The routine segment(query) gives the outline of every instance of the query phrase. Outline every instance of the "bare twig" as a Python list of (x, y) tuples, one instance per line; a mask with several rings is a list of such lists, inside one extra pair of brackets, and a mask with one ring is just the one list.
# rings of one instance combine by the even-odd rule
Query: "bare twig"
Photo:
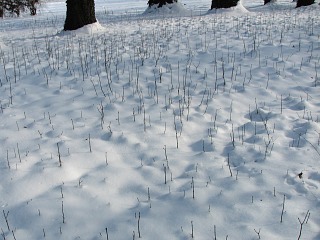
[(305, 216), (303, 221), (300, 220), (300, 218), (298, 218), (300, 224), (300, 228), (299, 233), (298, 240), (300, 240), (302, 232), (303, 225), (306, 223), (307, 223), (308, 219), (310, 215), (310, 214), (309, 210), (308, 210)]

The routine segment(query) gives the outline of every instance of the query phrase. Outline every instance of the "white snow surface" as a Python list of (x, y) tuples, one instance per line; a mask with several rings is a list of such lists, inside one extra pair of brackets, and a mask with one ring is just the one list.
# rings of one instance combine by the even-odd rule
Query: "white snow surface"
[(146, 0), (102, 1), (96, 0), (96, 14), (99, 22), (71, 32), (62, 32), (65, 15), (65, 1), (51, 1), (41, 5), (38, 16), (0, 19), (0, 229), (1, 239), (11, 240), (52, 239), (179, 239), (227, 239), (231, 240), (270, 239), (299, 239), (320, 240), (320, 40), (319, 0), (315, 5), (295, 9), (295, 2), (281, 0), (263, 7), (263, 1), (247, 0), (242, 1), (243, 8), (216, 12), (209, 11), (210, 1), (200, 0), (181, 1), (183, 12), (190, 11), (190, 15), (142, 14), (146, 9)]
[(104, 33), (106, 30), (107, 29), (103, 26), (97, 21), (97, 22), (83, 26), (82, 28), (78, 29), (75, 31), (66, 31), (62, 30), (58, 35), (60, 36), (73, 35), (73, 36), (78, 35), (87, 35), (87, 34), (91, 35), (95, 34)]

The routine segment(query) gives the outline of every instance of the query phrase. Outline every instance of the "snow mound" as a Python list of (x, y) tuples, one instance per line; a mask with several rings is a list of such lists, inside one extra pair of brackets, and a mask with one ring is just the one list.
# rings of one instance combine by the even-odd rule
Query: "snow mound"
[(190, 15), (190, 11), (186, 9), (185, 8), (181, 3), (177, 2), (175, 3), (169, 4), (163, 5), (163, 6), (159, 8), (158, 5), (154, 5), (150, 7), (147, 8), (143, 14), (151, 14), (170, 15), (174, 15), (181, 16)]
[(83, 26), (84, 27), (71, 31), (62, 31), (58, 34), (61, 36), (72, 34), (79, 35), (94, 35), (105, 31), (106, 30), (97, 20), (97, 22)]
[(229, 8), (216, 9), (212, 9), (207, 12), (210, 13), (227, 13), (232, 12), (233, 14), (236, 13), (242, 14), (245, 13), (249, 13), (249, 11), (243, 6), (242, 1), (239, 1), (237, 5), (237, 6)]

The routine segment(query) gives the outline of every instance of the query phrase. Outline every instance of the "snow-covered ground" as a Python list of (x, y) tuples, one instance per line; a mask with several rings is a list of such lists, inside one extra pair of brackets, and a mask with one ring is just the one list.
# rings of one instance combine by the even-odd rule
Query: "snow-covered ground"
[(245, 0), (235, 9), (207, 12), (211, 1), (199, 0), (180, 1), (185, 10), (175, 13), (145, 13), (147, 0), (106, 1), (96, 0), (98, 23), (73, 32), (62, 32), (65, 15), (65, 1), (51, 1), (42, 5), (37, 17), (5, 18), (0, 21), (0, 238), (5, 240), (58, 239), (167, 239), (227, 239), (231, 240), (266, 239), (300, 239), (320, 240), (320, 19), (318, 2), (312, 6), (295, 9), (295, 3), (283, 0), (264, 7), (261, 1)]

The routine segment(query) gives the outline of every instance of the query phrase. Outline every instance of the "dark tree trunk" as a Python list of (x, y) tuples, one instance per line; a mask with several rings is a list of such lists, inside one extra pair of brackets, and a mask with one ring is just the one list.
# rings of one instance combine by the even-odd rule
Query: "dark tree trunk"
[(315, 3), (315, 0), (298, 0), (297, 3), (296, 7), (298, 8), (299, 7), (303, 6), (307, 6)]
[(38, 13), (37, 12), (36, 4), (40, 3), (39, 2), (39, 0), (29, 0), (28, 3), (28, 7), (30, 11), (30, 13), (33, 17), (34, 16)]
[(162, 7), (162, 6), (167, 4), (171, 4), (175, 2), (177, 2), (177, 0), (149, 0), (148, 3), (149, 7), (154, 6), (152, 5), (157, 5), (158, 3), (158, 7)]
[(95, 11), (95, 7), (94, 0), (67, 0), (66, 2), (67, 6), (67, 10), (65, 23), (64, 26), (64, 30), (74, 30), (82, 27), (88, 24), (94, 23), (96, 22)]
[(264, 5), (265, 5), (271, 2), (273, 0), (264, 0)]
[(3, 6), (0, 6), (0, 18), (3, 18), (4, 14), (4, 10)]
[(211, 9), (218, 8), (228, 8), (236, 6), (239, 1), (240, 0), (212, 0), (212, 2)]

